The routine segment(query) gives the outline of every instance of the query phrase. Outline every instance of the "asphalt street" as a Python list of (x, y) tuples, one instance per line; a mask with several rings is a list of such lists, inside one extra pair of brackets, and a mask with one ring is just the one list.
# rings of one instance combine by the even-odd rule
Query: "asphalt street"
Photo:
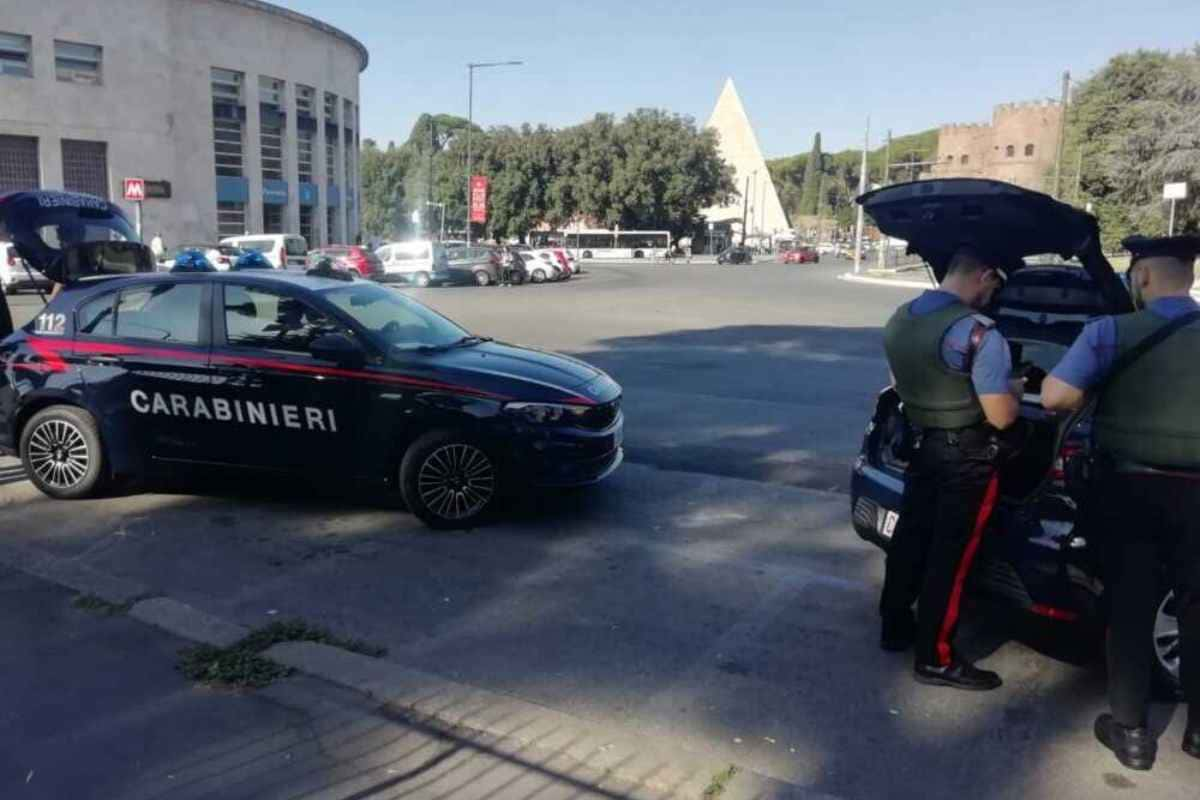
[[(0, 518), (9, 541), (154, 588), (210, 613), (253, 627), (281, 617), (299, 617), (387, 647), (389, 660), (569, 713), (603, 730), (627, 730), (823, 792), (847, 798), (1117, 798), (1194, 799), (1200, 768), (1177, 749), (1184, 715), (1169, 705), (1156, 708), (1154, 725), (1164, 731), (1159, 766), (1149, 775), (1124, 771), (1091, 739), (1091, 720), (1105, 706), (1103, 669), (1056, 628), (1015, 641), (976, 626), (961, 645), (1005, 677), (1005, 688), (982, 696), (921, 687), (911, 680), (909, 657), (879, 653), (875, 607), (882, 568), (880, 553), (852, 534), (843, 486), (875, 393), (886, 379), (878, 331), (890, 310), (915, 290), (856, 286), (836, 279), (846, 265), (733, 267), (602, 264), (566, 284), (504, 288), (430, 289), (413, 293), (480, 334), (576, 354), (609, 370), (626, 389), (630, 462), (608, 482), (591, 490), (531, 497), (493, 527), (457, 534), (432, 534), (407, 515), (329, 488), (249, 484), (235, 479), (202, 487), (163, 485), (142, 493), (67, 504), (42, 498), (10, 461), (0, 465)], [(44, 723), (54, 731), (70, 730), (77, 716), (53, 711)], [(136, 658), (139, 650), (118, 640), (113, 647)], [(84, 650), (78, 668), (103, 657)]]

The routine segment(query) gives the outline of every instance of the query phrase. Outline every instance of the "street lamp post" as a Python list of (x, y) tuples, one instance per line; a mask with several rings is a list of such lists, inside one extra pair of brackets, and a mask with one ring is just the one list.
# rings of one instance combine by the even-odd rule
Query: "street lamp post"
[(468, 111), (468, 123), (466, 144), (467, 152), (466, 177), (466, 208), (467, 212), (466, 231), (466, 244), (469, 248), (471, 244), (471, 223), (470, 218), (471, 196), (472, 155), (471, 144), (471, 137), (473, 125), (473, 74), (476, 69), (490, 68), (504, 66), (514, 66), (523, 65), (523, 61), (507, 61), (503, 62), (493, 62), (471, 63), (467, 64), (469, 76)]

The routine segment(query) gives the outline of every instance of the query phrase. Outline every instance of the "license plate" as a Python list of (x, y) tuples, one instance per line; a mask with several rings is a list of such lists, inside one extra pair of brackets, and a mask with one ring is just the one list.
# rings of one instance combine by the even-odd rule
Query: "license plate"
[(886, 511), (879, 527), (881, 536), (888, 539), (892, 538), (899, 519), (898, 513), (893, 511)]

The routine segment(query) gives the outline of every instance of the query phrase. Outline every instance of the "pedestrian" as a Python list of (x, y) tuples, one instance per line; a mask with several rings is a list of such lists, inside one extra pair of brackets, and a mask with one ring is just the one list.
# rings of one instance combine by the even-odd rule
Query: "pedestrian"
[(156, 232), (150, 243), (150, 248), (157, 260), (162, 256), (165, 251), (165, 247), (161, 232)]
[[(880, 602), (882, 649), (899, 653), (915, 645), (914, 678), (920, 683), (972, 690), (991, 690), (1003, 684), (997, 673), (980, 669), (955, 652), (952, 643), (960, 613), (962, 590), (998, 496), (998, 471), (1008, 432), (1019, 420), (1021, 388), (1011, 378), (1011, 355), (1008, 343), (990, 319), (978, 313), (1007, 279), (997, 260), (965, 245), (950, 256), (941, 286), (900, 307), (885, 327), (885, 349), (896, 389), (913, 432), (913, 451), (899, 518), (886, 561), (885, 580)], [(913, 602), (919, 602), (916, 618), (912, 611)]]
[(1121, 243), (1133, 255), (1127, 277), (1136, 313), (1090, 321), (1042, 386), (1042, 403), (1051, 411), (1077, 410), (1096, 400), (1093, 428), (1097, 452), (1095, 501), (1088, 518), (1097, 521), (1099, 539), (1106, 543), (1108, 597), (1111, 608), (1107, 643), (1110, 711), (1095, 720), (1094, 735), (1129, 769), (1150, 770), (1156, 758), (1157, 742), (1147, 728), (1147, 708), (1151, 693), (1155, 620), (1164, 588), (1173, 588), (1180, 639), (1180, 677), (1189, 712), (1182, 750), (1200, 759), (1200, 415), (1200, 370), (1200, 306), (1191, 297), (1200, 235), (1158, 238), (1130, 237)]

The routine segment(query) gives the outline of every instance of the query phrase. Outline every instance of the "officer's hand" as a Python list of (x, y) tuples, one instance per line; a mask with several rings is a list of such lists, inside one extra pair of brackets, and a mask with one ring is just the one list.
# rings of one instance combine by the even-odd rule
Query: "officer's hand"
[(1023, 396), (1028, 378), (1023, 377), (1009, 380), (1009, 388), (1014, 397), (1020, 400)]

